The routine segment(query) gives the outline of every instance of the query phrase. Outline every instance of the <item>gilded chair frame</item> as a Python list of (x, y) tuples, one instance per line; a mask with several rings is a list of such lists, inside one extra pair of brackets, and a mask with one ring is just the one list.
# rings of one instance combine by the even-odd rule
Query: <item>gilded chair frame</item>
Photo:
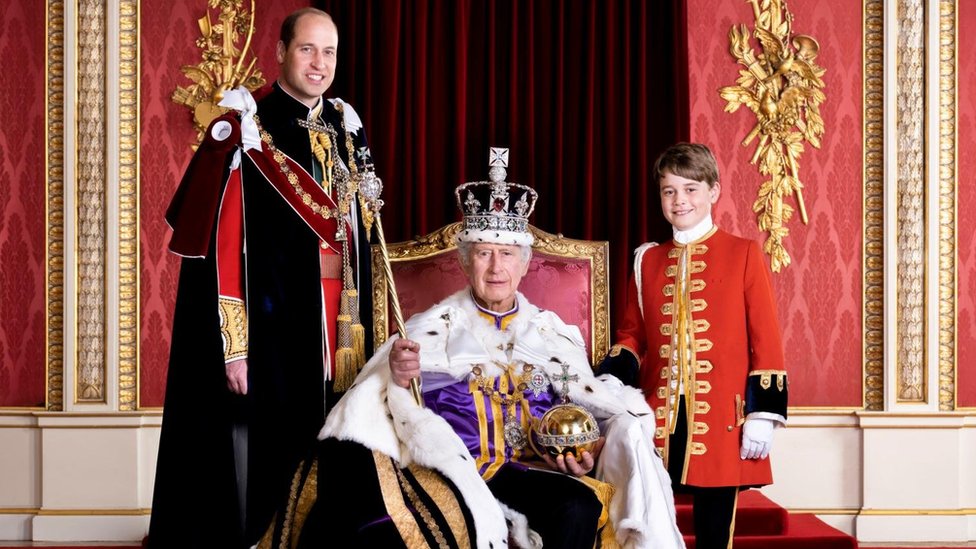
[[(609, 284), (608, 280), (609, 250), (608, 242), (571, 239), (558, 234), (548, 233), (530, 225), (529, 229), (534, 237), (533, 252), (552, 256), (588, 260), (590, 265), (590, 293), (592, 297), (590, 315), (592, 327), (589, 344), (591, 363), (595, 364), (606, 355), (609, 347)], [(455, 238), (462, 224), (455, 222), (433, 232), (410, 241), (388, 244), (387, 248), (391, 264), (417, 260), (456, 251)], [(389, 317), (388, 286), (384, 273), (382, 254), (378, 245), (372, 245), (373, 330), (375, 348), (381, 346), (389, 337)]]

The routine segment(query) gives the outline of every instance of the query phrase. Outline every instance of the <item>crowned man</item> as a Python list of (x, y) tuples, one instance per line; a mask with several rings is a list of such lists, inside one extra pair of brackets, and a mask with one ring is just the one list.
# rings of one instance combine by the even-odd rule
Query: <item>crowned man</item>
[[(283, 526), (297, 546), (386, 547), (419, 546), (501, 548), (509, 545), (592, 548), (598, 539), (606, 546), (669, 548), (684, 547), (676, 526), (669, 479), (659, 457), (652, 450), (653, 416), (640, 392), (612, 378), (595, 379), (579, 329), (564, 323), (555, 313), (538, 309), (517, 290), (528, 270), (533, 239), (527, 223), (537, 198), (534, 189), (504, 181), (506, 151), (494, 150), (490, 181), (463, 184), (455, 193), (465, 218), (457, 239), (459, 258), (469, 286), (406, 321), (406, 338), (396, 337), (381, 346), (327, 420), (321, 436), (330, 473), (316, 476), (320, 493), (356, 493), (349, 505), (336, 505), (332, 497), (323, 505), (311, 505), (308, 483), (315, 471), (300, 473), (295, 486), (306, 480), (306, 488), (295, 492)], [(603, 432), (591, 448), (551, 457), (545, 449), (536, 451), (530, 441), (547, 442), (537, 421), (563, 399), (581, 406)], [(406, 387), (419, 376), (424, 405), (419, 407)]]
[(225, 92), (221, 105), (233, 110), (212, 123), (171, 203), (166, 219), (174, 230), (169, 248), (183, 258), (173, 329), (172, 346), (149, 539), (150, 547), (250, 547), (271, 520), (276, 502), (286, 496), (293, 471), (311, 451), (328, 410), (354, 378), (371, 347), (358, 315), (371, 312), (370, 293), (356, 290), (369, 280), (368, 235), (356, 188), (360, 175), (371, 166), (362, 122), (349, 104), (322, 96), (333, 81), (338, 45), (338, 29), (329, 14), (309, 7), (285, 18), (277, 48), (280, 78), (257, 104), (244, 89)]

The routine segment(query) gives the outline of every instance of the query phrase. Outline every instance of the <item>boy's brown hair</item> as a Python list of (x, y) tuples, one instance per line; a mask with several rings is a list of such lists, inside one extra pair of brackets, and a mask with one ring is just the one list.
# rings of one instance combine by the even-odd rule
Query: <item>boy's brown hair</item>
[(664, 151), (657, 159), (654, 165), (653, 173), (658, 183), (669, 173), (691, 180), (705, 182), (712, 188), (719, 180), (719, 175), (717, 163), (712, 153), (705, 145), (694, 143), (677, 143)]

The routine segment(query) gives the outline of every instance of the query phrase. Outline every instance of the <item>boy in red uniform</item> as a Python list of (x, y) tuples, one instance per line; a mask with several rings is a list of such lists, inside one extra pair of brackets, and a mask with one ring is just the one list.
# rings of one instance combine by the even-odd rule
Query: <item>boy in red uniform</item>
[(739, 489), (772, 483), (768, 455), (775, 426), (785, 425), (787, 413), (787, 385), (782, 343), (769, 272), (758, 243), (729, 234), (712, 224), (711, 209), (721, 193), (716, 160), (705, 145), (682, 143), (670, 147), (658, 158), (653, 172), (659, 185), (663, 213), (673, 228), (674, 240), (660, 245), (651, 242), (636, 249), (634, 272), (629, 288), (626, 316), (616, 333), (616, 343), (599, 368), (643, 389), (656, 418), (655, 444), (662, 455), (677, 492), (689, 492), (694, 496), (694, 525), (697, 549), (731, 548), (736, 501)]

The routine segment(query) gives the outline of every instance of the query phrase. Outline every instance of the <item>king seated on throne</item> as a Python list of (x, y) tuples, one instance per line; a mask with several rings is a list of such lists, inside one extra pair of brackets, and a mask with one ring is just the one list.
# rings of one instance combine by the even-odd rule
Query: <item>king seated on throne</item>
[[(611, 377), (595, 378), (578, 328), (531, 304), (517, 289), (527, 271), (533, 239), (527, 224), (537, 196), (533, 189), (505, 181), (504, 159), (500, 157), (490, 171), (490, 181), (463, 184), (455, 193), (464, 218), (457, 240), (459, 258), (469, 286), (406, 322), (407, 339), (395, 337), (379, 349), (328, 418), (322, 432), (319, 459), (303, 466), (296, 476), (290, 499), (261, 547), (482, 547), (637, 547), (663, 549), (685, 546), (676, 525), (670, 478), (653, 449), (653, 415), (641, 393)], [(586, 429), (563, 436), (553, 426), (566, 419), (598, 425), (600, 435)], [(418, 406), (407, 387), (419, 376), (424, 406)]]

